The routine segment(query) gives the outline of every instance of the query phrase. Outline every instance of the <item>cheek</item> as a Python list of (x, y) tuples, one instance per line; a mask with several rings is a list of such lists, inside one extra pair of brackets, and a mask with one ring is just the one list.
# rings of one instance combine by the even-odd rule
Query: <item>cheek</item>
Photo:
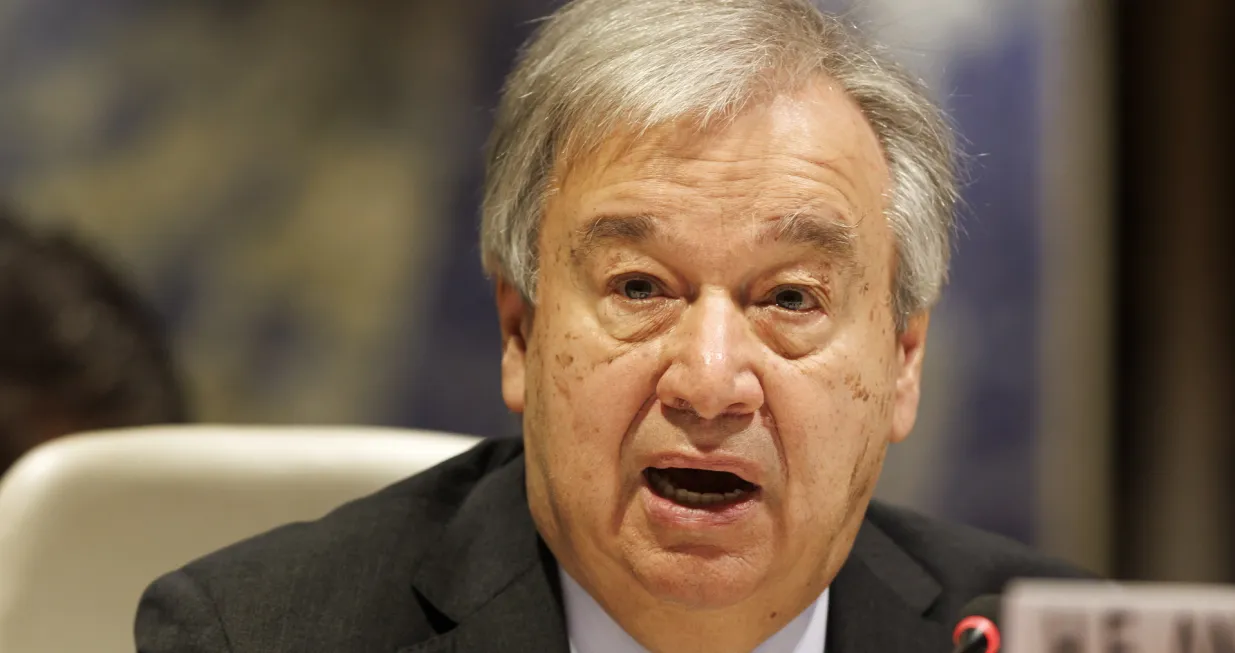
[(633, 345), (612, 340), (594, 320), (561, 311), (537, 327), (544, 326), (536, 341), (536, 373), (529, 386), (538, 394), (537, 421), (541, 436), (553, 444), (549, 455), (555, 469), (577, 468), (579, 477), (606, 474), (611, 476), (622, 468), (619, 464), (626, 436), (648, 405), (648, 399), (654, 395), (656, 357), (651, 344)]
[(799, 527), (831, 532), (848, 520), (856, 509), (861, 508), (873, 488), (887, 444), (890, 430), (895, 385), (882, 361), (884, 355), (876, 356), (860, 347), (846, 347), (842, 340), (826, 351), (806, 359), (784, 362), (768, 374), (765, 382), (769, 404), (775, 418), (786, 471), (788, 518), (799, 521)]
[[(551, 545), (566, 546), (559, 538), (573, 540), (586, 533), (589, 540), (614, 538), (620, 526), (622, 512), (639, 481), (626, 457), (628, 433), (641, 416), (654, 387), (647, 366), (648, 357), (641, 351), (625, 351), (608, 345), (594, 333), (580, 330), (579, 321), (572, 321), (569, 329), (545, 329), (537, 342), (535, 373), (528, 388), (537, 394), (533, 414), (525, 415), (525, 439), (528, 443), (529, 475), (536, 474), (543, 489), (534, 500), (534, 516)], [(583, 546), (578, 540), (571, 547)]]

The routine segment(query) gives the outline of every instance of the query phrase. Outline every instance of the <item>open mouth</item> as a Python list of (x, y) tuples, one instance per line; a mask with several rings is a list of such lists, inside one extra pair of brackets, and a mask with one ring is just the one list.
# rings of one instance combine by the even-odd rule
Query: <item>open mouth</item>
[(754, 496), (760, 487), (730, 472), (708, 470), (689, 468), (661, 468), (649, 467), (643, 471), (652, 492), (661, 497), (690, 508), (706, 508), (721, 507), (739, 503)]

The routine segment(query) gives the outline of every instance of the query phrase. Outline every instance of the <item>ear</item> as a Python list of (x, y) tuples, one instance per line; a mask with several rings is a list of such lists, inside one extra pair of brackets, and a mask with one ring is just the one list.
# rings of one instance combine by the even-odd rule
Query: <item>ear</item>
[(525, 405), (527, 338), (531, 314), (526, 301), (520, 292), (507, 282), (499, 279), (496, 285), (496, 302), (501, 332), (502, 344), (501, 375), (503, 400), (512, 412), (522, 413)]
[(897, 336), (898, 361), (892, 424), (892, 442), (900, 442), (907, 438), (915, 423), (919, 406), (922, 368), (930, 317), (929, 311), (923, 311), (910, 318), (903, 332)]

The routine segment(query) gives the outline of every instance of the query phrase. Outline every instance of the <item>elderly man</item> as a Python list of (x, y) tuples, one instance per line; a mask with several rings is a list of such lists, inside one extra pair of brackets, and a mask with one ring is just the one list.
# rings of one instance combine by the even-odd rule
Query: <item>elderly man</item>
[(289, 526), (207, 557), (153, 583), (138, 609), (137, 642), (142, 652), (573, 651), (915, 653), (949, 650), (949, 627), (963, 604), (1019, 575), (1073, 575), (1072, 569), (995, 537), (935, 522), (870, 500), (886, 451), (909, 434), (915, 421), (930, 311), (946, 276), (955, 189), (952, 145), (945, 121), (917, 84), (838, 22), (803, 0), (576, 0), (545, 21), (508, 80), (492, 138), (483, 215), (483, 259), (494, 277), (503, 343), (502, 384), (505, 403), (523, 416), (523, 441), (495, 441), (309, 524)]

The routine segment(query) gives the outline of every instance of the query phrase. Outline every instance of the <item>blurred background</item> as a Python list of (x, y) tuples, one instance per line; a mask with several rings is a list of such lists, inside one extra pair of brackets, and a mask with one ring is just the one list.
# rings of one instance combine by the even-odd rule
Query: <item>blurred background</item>
[[(178, 0), (2, 0), (0, 4), (0, 199), (37, 228), (68, 229), (102, 253), (152, 306), (168, 335), (194, 421), (231, 423), (349, 423), (421, 427), (498, 437), (517, 436), (518, 425), (499, 400), (497, 326), (476, 243), (483, 146), (501, 81), (534, 21), (559, 4), (550, 0)], [(1220, 48), (1229, 44), (1230, 9), (1225, 3), (1184, 0), (1151, 9), (1081, 0), (887, 0), (826, 1), (876, 33), (939, 94), (964, 139), (969, 175), (952, 279), (933, 321), (923, 409), (915, 435), (891, 455), (879, 490), (883, 496), (936, 515), (1000, 532), (1121, 578), (1235, 580), (1231, 319), (1230, 221), (1219, 219), (1217, 142), (1230, 121), (1220, 119)]]

